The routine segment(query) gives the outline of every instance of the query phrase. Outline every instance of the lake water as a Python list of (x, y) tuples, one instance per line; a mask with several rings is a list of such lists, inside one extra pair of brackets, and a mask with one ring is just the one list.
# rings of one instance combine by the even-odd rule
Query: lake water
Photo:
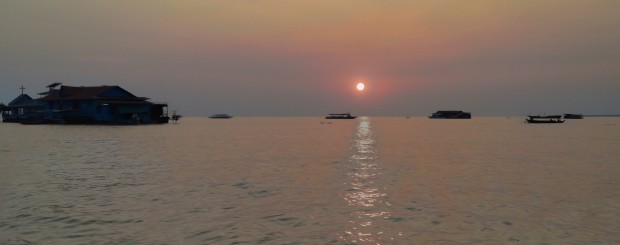
[(225, 120), (185, 117), (177, 124), (138, 126), (80, 126), (0, 124), (0, 244), (620, 244), (620, 118), (587, 118), (583, 120), (567, 120), (565, 124), (537, 125), (523, 123), (524, 118), (480, 117), (469, 120), (435, 120), (419, 117), (361, 117), (354, 120), (325, 120), (319, 117), (291, 118), (236, 118)]

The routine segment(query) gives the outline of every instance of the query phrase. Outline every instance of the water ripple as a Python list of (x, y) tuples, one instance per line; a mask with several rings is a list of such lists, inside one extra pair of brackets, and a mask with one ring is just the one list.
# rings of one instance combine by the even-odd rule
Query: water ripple
[(350, 168), (347, 174), (348, 178), (347, 180), (348, 188), (344, 194), (343, 197), (347, 204), (355, 211), (350, 214), (350, 219), (340, 238), (348, 243), (369, 243), (378, 244), (384, 241), (393, 241), (396, 237), (390, 234), (395, 231), (384, 231), (382, 223), (391, 218), (391, 213), (389, 209), (390, 204), (387, 200), (388, 196), (386, 188), (380, 181), (383, 174), (382, 164), (379, 159), (379, 155), (377, 150), (375, 137), (370, 122), (367, 118), (361, 118), (356, 131), (352, 140), (352, 153), (349, 159)]

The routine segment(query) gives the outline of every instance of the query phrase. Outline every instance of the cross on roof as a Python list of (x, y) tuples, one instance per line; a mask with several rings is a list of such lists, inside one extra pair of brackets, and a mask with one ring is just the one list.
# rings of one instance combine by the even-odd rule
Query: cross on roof
[(23, 85), (19, 88), (21, 91), (21, 93), (22, 95), (25, 89)]

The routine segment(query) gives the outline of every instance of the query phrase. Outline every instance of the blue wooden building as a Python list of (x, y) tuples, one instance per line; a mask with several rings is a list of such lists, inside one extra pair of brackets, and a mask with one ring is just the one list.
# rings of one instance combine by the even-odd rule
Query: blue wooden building
[(3, 122), (21, 122), (28, 119), (29, 115), (31, 115), (42, 112), (44, 110), (45, 106), (44, 102), (36, 100), (32, 98), (26, 94), (21, 94), (13, 100), (6, 106), (2, 110)]
[(142, 124), (167, 123), (169, 119), (167, 112), (167, 104), (148, 102), (149, 98), (136, 96), (119, 86), (93, 86), (87, 87), (61, 86), (57, 89), (58, 84), (48, 85), (49, 91), (40, 94), (41, 98), (35, 99), (23, 94), (19, 96), (8, 105), (3, 113), (3, 122), (37, 123), (82, 124)]

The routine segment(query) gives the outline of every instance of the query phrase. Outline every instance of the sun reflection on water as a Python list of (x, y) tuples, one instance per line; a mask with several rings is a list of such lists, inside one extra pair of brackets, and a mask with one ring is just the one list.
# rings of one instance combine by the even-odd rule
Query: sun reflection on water
[(380, 184), (382, 172), (382, 167), (378, 157), (378, 153), (375, 146), (376, 142), (369, 119), (361, 117), (352, 141), (352, 153), (348, 160), (350, 165), (347, 175), (346, 183), (348, 188), (344, 195), (344, 199), (353, 211), (349, 223), (340, 238), (349, 243), (374, 244), (380, 244), (389, 241), (393, 241), (396, 237), (391, 237), (384, 231), (385, 227), (377, 224), (388, 219), (391, 215), (388, 209), (391, 205), (387, 200), (386, 187)]

